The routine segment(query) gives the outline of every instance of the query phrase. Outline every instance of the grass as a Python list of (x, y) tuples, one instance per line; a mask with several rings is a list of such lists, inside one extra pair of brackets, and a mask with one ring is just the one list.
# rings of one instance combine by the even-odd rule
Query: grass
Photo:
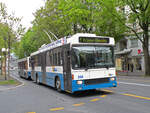
[(0, 81), (0, 85), (14, 85), (18, 84), (18, 82), (14, 80), (6, 80), (4, 81)]

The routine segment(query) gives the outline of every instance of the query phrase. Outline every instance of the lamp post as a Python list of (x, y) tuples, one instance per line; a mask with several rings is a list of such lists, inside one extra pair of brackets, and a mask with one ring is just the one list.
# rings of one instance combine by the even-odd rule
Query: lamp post
[(4, 55), (4, 70), (5, 80), (7, 80), (6, 69), (6, 48), (2, 48), (2, 52)]

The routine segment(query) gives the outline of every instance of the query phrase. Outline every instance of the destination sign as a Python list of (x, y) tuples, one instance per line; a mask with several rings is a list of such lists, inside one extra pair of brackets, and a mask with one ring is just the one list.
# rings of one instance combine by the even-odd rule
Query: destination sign
[(95, 37), (79, 37), (79, 42), (82, 43), (109, 43), (109, 38), (105, 38)]

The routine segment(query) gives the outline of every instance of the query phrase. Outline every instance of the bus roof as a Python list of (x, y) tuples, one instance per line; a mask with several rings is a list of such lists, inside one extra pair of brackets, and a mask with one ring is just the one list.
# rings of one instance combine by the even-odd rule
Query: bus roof
[(25, 61), (29, 59), (29, 57), (25, 57), (27, 58), (23, 58), (16, 61), (19, 62), (17, 63)]
[(103, 44), (108, 45), (114, 45), (115, 43), (114, 39), (113, 37), (101, 36), (96, 36), (95, 34), (83, 33), (78, 33), (68, 38), (67, 37), (61, 38), (53, 42), (46, 45), (40, 46), (42, 47), (38, 49), (38, 51), (31, 53), (31, 56), (34, 56), (35, 55), (51, 49), (61, 46), (65, 44), (70, 44), (68, 43), (73, 44), (85, 44), (83, 43), (88, 44), (98, 44), (105, 45)]

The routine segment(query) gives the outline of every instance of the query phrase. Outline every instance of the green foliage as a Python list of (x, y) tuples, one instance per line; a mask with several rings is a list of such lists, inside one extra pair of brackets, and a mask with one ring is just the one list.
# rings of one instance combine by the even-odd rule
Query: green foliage
[(3, 48), (9, 48), (9, 52), (10, 50), (9, 54), (12, 50), (13, 51), (15, 44), (16, 42), (17, 44), (17, 39), (21, 34), (24, 30), (21, 24), (20, 23), (21, 19), (14, 16), (14, 14), (8, 14), (7, 12), (7, 8), (5, 4), (4, 3), (0, 3), (0, 51), (2, 47)]
[(150, 20), (150, 1), (148, 0), (115, 0), (117, 4), (118, 2), (120, 7), (125, 9), (126, 8), (123, 13), (126, 17), (126, 19), (125, 23), (117, 16), (116, 16), (119, 21), (128, 29), (128, 33), (133, 34), (141, 41), (143, 49), (144, 56), (145, 70), (145, 75), (150, 75), (150, 65), (149, 44), (149, 36)]
[(63, 0), (47, 0), (44, 7), (42, 7), (34, 13), (35, 19), (32, 23), (33, 23), (33, 27), (29, 30), (26, 33), (22, 38), (21, 41), (19, 45), (18, 54), (20, 58), (30, 55), (30, 54), (38, 49), (41, 45), (49, 43), (50, 41), (45, 31), (49, 34), (52, 40), (55, 40), (54, 36), (49, 32), (51, 32), (55, 34), (58, 38), (60, 38), (64, 36), (71, 35), (77, 33), (94, 33), (98, 35), (102, 35), (115, 37), (116, 40), (118, 40), (124, 36), (124, 32), (126, 31), (125, 27), (117, 21), (117, 20), (113, 15), (109, 13), (110, 10), (115, 14), (124, 19), (124, 15), (120, 14), (122, 13), (117, 12), (116, 7), (115, 0)]
[[(23, 36), (21, 39), (21, 41), (16, 46), (16, 52), (15, 50), (16, 55), (20, 58), (23, 58), (30, 55), (31, 53), (35, 51), (40, 47), (42, 47), (40, 46), (46, 43), (49, 43), (49, 40), (46, 36), (46, 39), (44, 35), (46, 35), (42, 32), (39, 32), (37, 27), (35, 25), (33, 28), (28, 30)], [(19, 48), (18, 46), (19, 45)]]

